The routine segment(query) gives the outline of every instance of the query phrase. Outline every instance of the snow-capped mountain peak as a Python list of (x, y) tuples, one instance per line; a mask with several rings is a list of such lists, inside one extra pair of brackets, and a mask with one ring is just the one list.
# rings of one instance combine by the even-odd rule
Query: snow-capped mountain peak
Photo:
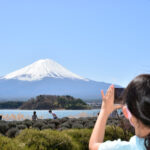
[(88, 80), (71, 72), (56, 62), (50, 59), (43, 59), (39, 60), (30, 65), (27, 66), (19, 70), (13, 72), (3, 77), (3, 79), (16, 79), (26, 81), (31, 81), (40, 80), (46, 77), (57, 78), (63, 78), (78, 79), (86, 81), (88, 81)]

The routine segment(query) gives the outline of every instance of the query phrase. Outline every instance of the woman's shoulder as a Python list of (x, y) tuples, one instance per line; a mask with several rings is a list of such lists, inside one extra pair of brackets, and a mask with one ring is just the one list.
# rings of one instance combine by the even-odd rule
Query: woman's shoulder
[(101, 144), (98, 150), (126, 150), (124, 149), (132, 150), (136, 150), (134, 149), (139, 150), (145, 150), (144, 143), (144, 139), (140, 138), (136, 136), (134, 136), (128, 141), (121, 141), (120, 139), (112, 141), (107, 141)]
[(144, 138), (141, 138), (137, 136), (133, 136), (133, 138), (132, 136), (129, 142), (131, 144), (135, 146), (133, 147), (137, 147), (139, 150), (145, 150), (144, 142)]

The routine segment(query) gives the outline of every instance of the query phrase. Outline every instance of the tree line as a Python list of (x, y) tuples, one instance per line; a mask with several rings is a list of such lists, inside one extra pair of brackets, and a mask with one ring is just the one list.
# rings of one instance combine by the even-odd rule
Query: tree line
[(79, 98), (75, 98), (73, 97), (68, 95), (64, 96), (48, 95), (40, 95), (34, 98), (30, 98), (27, 102), (17, 101), (1, 102), (0, 105), (0, 109), (23, 109), (34, 110), (32, 109), (40, 110), (57, 109), (90, 109), (90, 108), (83, 100)]

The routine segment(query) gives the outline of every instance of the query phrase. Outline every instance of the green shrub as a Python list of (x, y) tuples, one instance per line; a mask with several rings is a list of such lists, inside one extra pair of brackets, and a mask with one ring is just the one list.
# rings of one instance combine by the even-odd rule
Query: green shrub
[[(60, 131), (56, 130), (51, 130), (49, 129), (45, 130), (29, 129), (25, 129), (21, 131), (20, 131), (19, 135), (15, 135), (19, 132), (18, 128), (12, 128), (7, 131), (7, 136), (12, 137), (16, 137), (11, 139), (0, 135), (0, 150), (88, 150), (88, 146), (90, 137), (92, 132), (92, 129), (72, 129)], [(122, 140), (129, 140), (129, 138), (133, 135), (129, 132), (125, 132), (122, 128), (115, 126), (106, 126), (106, 130), (105, 134), (104, 141), (109, 140), (121, 139)], [(46, 125), (42, 126), (42, 129), (49, 127), (49, 123), (46, 127)]]
[(15, 137), (19, 132), (19, 129), (17, 128), (11, 128), (7, 131), (6, 135), (11, 138)]
[(68, 121), (70, 119), (67, 117), (65, 117), (61, 119), (60, 122), (61, 124)]
[(83, 126), (88, 122), (89, 122), (88, 118), (84, 117), (86, 118), (83, 117), (81, 118), (80, 118), (77, 120), (76, 121), (81, 123)]
[(16, 126), (16, 122), (12, 121), (13, 122), (9, 122), (8, 124), (9, 130), (11, 128), (15, 128)]
[(86, 122), (84, 125), (85, 128), (93, 128), (95, 123), (92, 121), (88, 121), (90, 122)]
[(9, 128), (7, 123), (1, 122), (0, 123), (0, 134), (1, 132), (4, 136), (6, 132)]
[(58, 126), (60, 124), (60, 120), (58, 119), (53, 119), (55, 120), (51, 120), (50, 125), (51, 123), (54, 124), (56, 125), (54, 126)]
[(77, 122), (73, 124), (72, 127), (73, 128), (78, 129), (82, 129), (83, 127), (83, 125)]
[(55, 124), (50, 124), (42, 126), (41, 130), (46, 129), (55, 129)]
[(22, 124), (22, 121), (12, 121), (12, 123), (16, 125), (16, 126)]
[(71, 139), (67, 134), (57, 131), (48, 130), (44, 130), (40, 131), (35, 129), (25, 129), (16, 137), (18, 141), (19, 141), (25, 145), (25, 149), (26, 148), (30, 150), (76, 150), (76, 148)]
[(23, 124), (27, 126), (29, 129), (32, 125), (32, 121), (27, 119), (23, 121)]
[(58, 131), (68, 130), (68, 128), (66, 127), (60, 127), (59, 126)]
[(0, 150), (23, 150), (20, 144), (15, 141), (14, 140), (1, 135), (0, 136)]
[(22, 130), (27, 128), (27, 126), (23, 124), (21, 124), (17, 126), (19, 130), (20, 128)]
[(61, 131), (72, 137), (72, 141), (73, 141), (78, 145), (78, 149), (76, 150), (80, 149), (78, 150), (89, 150), (88, 146), (90, 137), (92, 132), (92, 130), (90, 129), (69, 129), (71, 130), (67, 130)]
[(33, 128), (35, 128), (40, 129), (40, 131), (45, 124), (41, 121), (36, 121), (35, 123), (34, 121)]
[[(0, 121), (0, 133), (9, 137), (12, 137), (12, 139), (1, 136), (0, 135), (0, 150), (88, 150), (88, 145), (89, 141), (92, 131), (93, 130), (89, 128), (93, 128), (96, 120), (96, 118), (88, 117), (90, 118), (82, 118), (76, 119), (77, 118), (68, 119), (70, 118), (55, 119), (57, 120), (50, 119), (33, 121), (29, 120), (19, 121), (14, 121), (8, 122), (4, 121)], [(108, 125), (106, 126), (106, 130), (105, 134), (104, 141), (109, 140), (113, 140), (111, 141), (118, 139), (125, 140), (129, 140), (132, 135), (132, 130), (129, 130), (131, 128), (128, 122), (127, 121), (128, 124), (123, 125), (117, 120), (119, 119), (112, 119), (112, 118), (108, 120)], [(5, 149), (1, 148), (3, 144), (4, 146), (5, 144)], [(120, 127), (115, 126), (116, 123)], [(51, 130), (49, 129), (59, 129), (57, 130)], [(34, 129), (31, 127), (37, 128), (38, 129)], [(85, 129), (79, 129), (81, 128), (87, 128)], [(28, 129), (28, 128), (32, 128), (32, 129)], [(126, 131), (128, 130), (131, 132)], [(74, 129), (69, 129), (72, 128)]]
[(119, 139), (124, 140), (129, 140), (132, 135), (131, 133), (126, 131), (119, 127), (115, 126), (111, 126), (107, 125), (106, 127), (104, 141), (111, 140), (111, 141)]
[(64, 128), (62, 127), (69, 129), (71, 128), (71, 126), (70, 122), (66, 121), (68, 122), (65, 122), (59, 126), (62, 128)]

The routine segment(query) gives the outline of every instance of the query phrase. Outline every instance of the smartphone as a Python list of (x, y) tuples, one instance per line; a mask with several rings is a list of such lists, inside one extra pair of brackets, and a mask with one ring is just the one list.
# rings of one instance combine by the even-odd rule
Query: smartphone
[(115, 88), (114, 99), (114, 103), (117, 104), (123, 104), (124, 103), (123, 99), (123, 95), (125, 88)]

